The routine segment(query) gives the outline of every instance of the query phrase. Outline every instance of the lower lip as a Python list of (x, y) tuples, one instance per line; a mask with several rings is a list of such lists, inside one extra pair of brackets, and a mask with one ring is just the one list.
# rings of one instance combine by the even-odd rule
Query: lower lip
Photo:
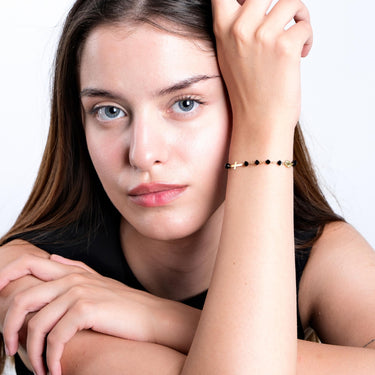
[(130, 196), (130, 199), (135, 203), (140, 206), (147, 207), (158, 207), (166, 205), (171, 202), (175, 200), (185, 191), (186, 187), (182, 187), (184, 188), (179, 188), (168, 190), (158, 192), (150, 193), (139, 195)]

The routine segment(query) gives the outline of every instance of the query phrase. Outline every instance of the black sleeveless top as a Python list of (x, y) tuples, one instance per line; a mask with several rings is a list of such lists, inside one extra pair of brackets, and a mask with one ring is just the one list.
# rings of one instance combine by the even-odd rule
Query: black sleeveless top
[[(54, 232), (45, 234), (41, 237), (35, 236), (35, 233), (27, 234), (17, 237), (28, 241), (48, 252), (52, 254), (57, 254), (74, 260), (78, 260), (83, 262), (104, 276), (115, 279), (133, 288), (141, 290), (146, 290), (137, 279), (130, 268), (125, 258), (121, 247), (119, 235), (119, 219), (118, 215), (106, 215), (105, 222), (90, 239), (84, 237), (81, 231), (77, 228), (65, 230), (63, 234)], [(309, 257), (311, 248), (295, 251), (296, 281), (297, 299), (298, 297), (299, 285), (302, 274)], [(207, 290), (199, 294), (181, 302), (196, 308), (202, 309), (206, 298)], [(15, 361), (17, 374), (33, 375), (23, 364), (19, 357), (16, 354)], [(297, 304), (298, 339), (304, 339), (304, 330), (302, 326)], [(316, 233), (299, 233), (298, 238), (306, 240), (313, 237)]]

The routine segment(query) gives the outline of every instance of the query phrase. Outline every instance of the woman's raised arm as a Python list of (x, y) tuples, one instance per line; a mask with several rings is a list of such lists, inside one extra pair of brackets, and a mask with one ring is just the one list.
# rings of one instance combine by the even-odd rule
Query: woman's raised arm
[[(293, 225), (293, 169), (271, 163), (258, 164), (255, 160), (264, 161), (292, 160), (294, 129), (299, 117), (300, 107), (300, 55), (306, 55), (311, 45), (312, 35), (308, 11), (300, 1), (281, 1), (266, 15), (272, 1), (266, 0), (247, 0), (240, 6), (236, 0), (213, 0), (214, 24), (220, 68), (228, 90), (233, 112), (233, 127), (229, 158), (228, 182), (222, 235), (214, 272), (206, 303), (182, 374), (252, 374), (294, 374), (296, 370), (296, 310)], [(286, 31), (285, 26), (294, 18), (296, 23)]]

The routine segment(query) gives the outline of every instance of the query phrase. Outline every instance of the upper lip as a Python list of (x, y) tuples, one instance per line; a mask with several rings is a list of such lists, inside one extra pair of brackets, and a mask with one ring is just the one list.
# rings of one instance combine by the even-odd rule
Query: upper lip
[(186, 187), (186, 185), (171, 184), (161, 183), (143, 183), (130, 190), (128, 194), (132, 196), (134, 196), (148, 194), (177, 189), (181, 189)]

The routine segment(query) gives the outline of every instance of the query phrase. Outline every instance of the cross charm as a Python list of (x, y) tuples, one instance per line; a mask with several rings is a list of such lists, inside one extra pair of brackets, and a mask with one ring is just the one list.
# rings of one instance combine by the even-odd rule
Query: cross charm
[(235, 170), (238, 168), (236, 167), (240, 167), (243, 166), (243, 163), (237, 163), (237, 160), (235, 163), (230, 166)]

